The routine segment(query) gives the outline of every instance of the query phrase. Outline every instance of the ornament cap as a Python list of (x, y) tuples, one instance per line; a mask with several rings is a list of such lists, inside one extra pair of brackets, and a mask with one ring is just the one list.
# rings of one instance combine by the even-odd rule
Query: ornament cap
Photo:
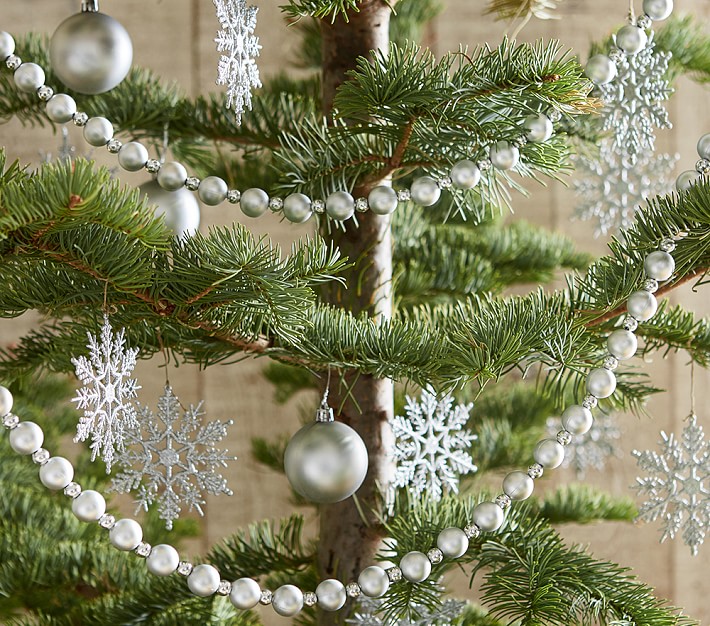
[(321, 405), (316, 411), (316, 416), (315, 418), (316, 422), (334, 422), (334, 416), (333, 409), (325, 405)]
[(99, 12), (99, 5), (98, 0), (82, 0), (81, 7), (81, 12)]

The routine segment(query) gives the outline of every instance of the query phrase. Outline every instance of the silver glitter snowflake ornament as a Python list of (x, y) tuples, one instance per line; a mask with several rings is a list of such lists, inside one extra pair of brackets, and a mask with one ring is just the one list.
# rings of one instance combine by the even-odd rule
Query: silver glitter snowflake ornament
[(661, 430), (661, 452), (633, 450), (639, 467), (650, 475), (636, 479), (635, 489), (648, 499), (640, 505), (638, 519), (648, 522), (655, 522), (659, 517), (662, 521), (662, 542), (669, 538), (673, 539), (681, 529), (684, 542), (691, 548), (692, 555), (696, 556), (710, 525), (710, 442), (705, 439), (703, 429), (698, 423), (696, 415), (691, 415), (686, 424), (679, 441), (673, 434), (668, 435)]
[(252, 6), (247, 7), (246, 0), (213, 0), (222, 30), (219, 31), (215, 40), (218, 52), (222, 52), (218, 66), (217, 85), (227, 85), (227, 95), (226, 108), (234, 108), (237, 125), (241, 125), (242, 114), (247, 109), (252, 110), (251, 89), (262, 87), (255, 59), (259, 54), (261, 47), (258, 39), (254, 34), (258, 9)]
[(232, 422), (221, 423), (215, 420), (202, 425), (200, 406), (183, 409), (171, 388), (167, 386), (158, 401), (157, 417), (146, 407), (140, 407), (140, 423), (126, 432), (126, 448), (117, 456), (117, 462), (123, 469), (112, 481), (111, 490), (121, 493), (137, 492), (137, 512), (141, 509), (147, 510), (152, 503), (157, 500), (160, 518), (166, 522), (166, 528), (170, 530), (174, 520), (179, 517), (183, 504), (203, 515), (202, 506), (205, 502), (203, 493), (232, 495), (225, 478), (215, 470), (220, 467), (227, 467), (227, 461), (236, 459), (214, 446), (226, 436), (227, 428)]
[(446, 599), (437, 609), (430, 609), (414, 604), (409, 607), (418, 617), (411, 619), (405, 617), (394, 622), (384, 622), (380, 614), (385, 600), (365, 597), (363, 596), (358, 602), (352, 616), (344, 621), (354, 626), (451, 626), (452, 621), (459, 617), (466, 606), (466, 602), (450, 599)]
[(88, 332), (89, 357), (82, 356), (71, 360), (75, 367), (76, 374), (83, 386), (77, 390), (77, 395), (73, 400), (84, 413), (79, 422), (75, 441), (84, 441), (91, 437), (92, 462), (99, 455), (106, 464), (106, 472), (110, 473), (115, 453), (123, 449), (126, 429), (136, 427), (136, 412), (132, 402), (140, 386), (130, 376), (136, 364), (138, 348), (126, 348), (123, 329), (116, 334), (113, 333), (108, 316), (104, 314), (104, 320), (99, 339)]
[(478, 437), (465, 430), (472, 404), (454, 406), (454, 398), (449, 395), (440, 400), (428, 392), (422, 392), (419, 402), (408, 396), (406, 401), (405, 416), (395, 416), (391, 423), (396, 439), (396, 445), (393, 454), (397, 464), (393, 488), (406, 487), (417, 496), (423, 494), (435, 500), (440, 500), (445, 490), (458, 494), (459, 476), (478, 470), (469, 453), (472, 443)]

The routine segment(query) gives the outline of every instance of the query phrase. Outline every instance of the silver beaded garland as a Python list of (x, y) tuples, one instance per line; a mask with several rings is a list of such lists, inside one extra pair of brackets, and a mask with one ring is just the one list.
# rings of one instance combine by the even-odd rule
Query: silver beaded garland
[(390, 187), (381, 185), (372, 189), (368, 195), (367, 202), (371, 211), (378, 215), (388, 215), (394, 212), (398, 205), (398, 200), (396, 191)]
[(293, 585), (287, 584), (280, 587), (274, 591), (272, 598), (272, 607), (278, 615), (290, 617), (295, 615), (302, 610), (304, 602), (303, 592), (297, 587)]
[(553, 125), (550, 119), (542, 113), (528, 115), (525, 119), (523, 124), (526, 131), (526, 137), (529, 142), (540, 143), (547, 141), (553, 134)]
[(345, 604), (347, 597), (345, 587), (341, 582), (335, 579), (325, 579), (316, 588), (315, 592), (318, 599), (318, 604), (320, 608), (326, 611), (338, 611)]
[(474, 187), (479, 183), (481, 176), (481, 172), (476, 163), (467, 159), (456, 162), (451, 170), (450, 175), (453, 187), (459, 189), (470, 189)]
[(362, 570), (358, 578), (358, 582), (363, 594), (369, 597), (378, 598), (384, 595), (390, 587), (390, 581), (386, 571), (382, 568), (378, 566), (370, 566)]
[(480, 502), (474, 509), (472, 515), (474, 524), (482, 531), (494, 531), (501, 527), (505, 519), (503, 510), (493, 502)]
[(404, 555), (400, 561), (399, 566), (405, 579), (415, 583), (422, 582), (428, 578), (431, 573), (431, 563), (424, 553), (416, 551), (411, 551)]
[(104, 514), (106, 510), (106, 501), (102, 494), (93, 490), (85, 490), (72, 501), (72, 511), (79, 520), (85, 522), (91, 522), (98, 521)]
[(166, 191), (176, 191), (184, 187), (186, 181), (188, 176), (187, 171), (183, 165), (177, 162), (167, 162), (162, 164), (161, 168), (157, 175), (156, 180), (159, 186)]
[(9, 413), (12, 409), (14, 401), (13, 397), (10, 391), (4, 386), (0, 386), (0, 417), (3, 417)]
[(125, 518), (117, 520), (109, 532), (109, 539), (112, 545), (118, 549), (124, 551), (132, 551), (141, 543), (143, 536), (143, 532), (139, 523), (132, 519)]
[(695, 170), (686, 170), (679, 175), (676, 180), (675, 186), (677, 191), (685, 191), (687, 190), (701, 179), (701, 174)]
[(602, 54), (598, 54), (591, 57), (588, 61), (585, 69), (585, 73), (592, 82), (597, 85), (602, 85), (607, 84), (614, 80), (617, 74), (616, 64), (607, 56)]
[(423, 176), (414, 180), (410, 188), (411, 200), (419, 206), (427, 207), (436, 203), (440, 199), (441, 191), (436, 181), (432, 178), (428, 176)]
[(259, 188), (251, 188), (242, 192), (240, 199), (240, 208), (246, 216), (255, 218), (261, 216), (268, 210), (269, 202), (269, 198), (265, 191)]
[(616, 45), (624, 52), (628, 55), (634, 55), (641, 51), (646, 45), (648, 38), (644, 30), (634, 25), (628, 25), (621, 27), (617, 32), (615, 38)]
[(103, 117), (92, 117), (87, 122), (83, 130), (84, 139), (92, 146), (97, 147), (103, 147), (113, 138), (114, 132), (113, 126), (109, 120)]
[(77, 111), (77, 106), (75, 100), (69, 95), (60, 93), (53, 96), (47, 103), (45, 109), (47, 115), (51, 121), (61, 124), (66, 123), (72, 120), (74, 115)]
[(303, 223), (310, 219), (312, 212), (312, 204), (310, 198), (304, 194), (300, 193), (293, 193), (286, 197), (284, 201), (282, 210), (285, 217), (292, 223)]
[(14, 53), (15, 49), (15, 42), (13, 37), (8, 33), (4, 31), (0, 31), (0, 61), (4, 61), (8, 57)]
[(647, 255), (644, 261), (644, 267), (647, 275), (651, 278), (660, 281), (668, 280), (672, 275), (675, 269), (675, 262), (672, 256), (665, 251), (657, 250)]
[(514, 168), (518, 162), (520, 157), (519, 148), (506, 141), (498, 141), (491, 146), (489, 150), (489, 157), (493, 166), (501, 170), (508, 170)]
[(463, 530), (455, 527), (451, 527), (442, 530), (437, 537), (437, 547), (445, 557), (455, 559), (459, 558), (468, 551), (469, 543), (468, 538)]
[(22, 455), (27, 455), (32, 454), (41, 448), (44, 440), (44, 434), (42, 430), (35, 422), (25, 421), (20, 423), (10, 432), (9, 439), (10, 445), (15, 452)]
[(655, 314), (658, 307), (658, 303), (656, 297), (647, 291), (643, 290), (638, 290), (631, 294), (627, 302), (627, 310), (630, 315), (640, 322), (648, 321)]
[(147, 149), (139, 142), (132, 141), (122, 145), (118, 153), (118, 161), (120, 166), (127, 171), (134, 172), (141, 170), (145, 165), (148, 160), (149, 156)]
[(673, 0), (644, 0), (643, 5), (643, 11), (651, 20), (658, 21), (664, 20), (669, 17), (674, 8), (674, 4)]
[(541, 465), (546, 469), (554, 469), (560, 466), (564, 459), (564, 448), (556, 439), (542, 439), (536, 446), (533, 453), (535, 461)]
[(607, 398), (616, 390), (616, 378), (613, 372), (603, 367), (593, 369), (588, 373), (586, 381), (586, 388), (589, 394), (597, 398)]
[(223, 179), (217, 176), (209, 176), (200, 181), (197, 193), (199, 199), (205, 204), (209, 206), (216, 206), (223, 202), (226, 198), (228, 190), (228, 185)]
[(201, 597), (208, 597), (212, 595), (217, 591), (221, 579), (218, 571), (214, 566), (207, 564), (195, 565), (187, 579), (187, 584), (192, 593)]
[(168, 576), (175, 572), (179, 564), (179, 555), (176, 549), (172, 546), (168, 544), (160, 544), (152, 547), (151, 551), (146, 559), (146, 566), (151, 573), (158, 576)]
[(697, 144), (697, 149), (698, 155), (702, 158), (706, 159), (710, 159), (710, 133), (707, 133), (700, 138)]
[(355, 207), (355, 203), (354, 199), (350, 193), (343, 191), (337, 191), (329, 195), (326, 200), (326, 214), (334, 220), (339, 221), (345, 221), (351, 218), (354, 213)]
[(57, 456), (50, 459), (40, 467), (39, 474), (40, 480), (45, 487), (52, 490), (59, 490), (63, 489), (73, 480), (74, 474), (74, 469), (71, 463), (65, 458)]
[(507, 474), (503, 481), (503, 491), (513, 500), (524, 500), (531, 496), (534, 488), (534, 481), (528, 474), (522, 471), (514, 471)]
[(581, 435), (587, 433), (590, 429), (593, 423), (593, 417), (591, 411), (586, 407), (579, 405), (573, 405), (564, 410), (561, 419), (563, 427), (569, 432), (576, 435)]
[(23, 63), (14, 71), (14, 82), (19, 90), (28, 93), (36, 92), (44, 83), (45, 79), (45, 74), (43, 69), (38, 65), (34, 63)]
[(636, 354), (638, 343), (636, 336), (630, 330), (622, 329), (618, 329), (609, 334), (607, 341), (607, 348), (611, 354), (620, 360), (625, 360), (631, 358)]
[(256, 606), (259, 602), (261, 595), (261, 590), (257, 582), (250, 578), (245, 577), (232, 582), (230, 594), (230, 602), (237, 608), (243, 610), (248, 610)]

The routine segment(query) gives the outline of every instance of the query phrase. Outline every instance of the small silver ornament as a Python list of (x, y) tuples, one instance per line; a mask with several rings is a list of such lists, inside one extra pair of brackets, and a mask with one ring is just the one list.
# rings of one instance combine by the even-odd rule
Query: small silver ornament
[(399, 566), (405, 579), (415, 583), (422, 582), (428, 578), (431, 573), (431, 563), (424, 553), (416, 551), (411, 551), (404, 555), (400, 561)]
[(697, 151), (699, 156), (704, 159), (710, 159), (710, 133), (705, 133), (699, 140), (697, 144)]
[(175, 572), (179, 564), (179, 555), (176, 549), (172, 546), (168, 544), (160, 544), (153, 547), (146, 560), (146, 565), (148, 569), (152, 574), (160, 576), (168, 576)]
[(14, 73), (14, 82), (19, 90), (28, 93), (34, 93), (44, 84), (45, 78), (44, 70), (38, 65), (34, 63), (23, 63)]
[(87, 522), (94, 522), (100, 519), (104, 514), (106, 510), (106, 501), (102, 494), (93, 490), (85, 490), (72, 501), (72, 510), (74, 514), (80, 521)]
[(377, 215), (388, 215), (394, 212), (398, 205), (398, 199), (396, 191), (390, 187), (381, 185), (374, 188), (370, 191), (367, 200), (370, 210)]
[(200, 219), (200, 207), (193, 194), (182, 186), (176, 191), (166, 191), (155, 180), (140, 185), (139, 190), (149, 203), (156, 205), (155, 212), (156, 217), (163, 216), (166, 226), (171, 229), (177, 238), (190, 237), (196, 233), (199, 227)]
[(71, 463), (66, 459), (62, 457), (53, 457), (41, 466), (39, 473), (40, 480), (45, 487), (52, 490), (59, 490), (63, 489), (73, 480), (74, 474), (74, 469)]
[(535, 461), (541, 465), (546, 469), (554, 469), (560, 466), (564, 459), (564, 448), (556, 439), (542, 439), (536, 446), (533, 454)]
[(269, 207), (269, 198), (265, 191), (259, 188), (250, 188), (241, 193), (240, 202), (240, 207), (243, 213), (249, 217), (258, 218), (265, 213)]
[(4, 61), (8, 57), (14, 53), (15, 49), (15, 42), (13, 37), (8, 33), (4, 31), (0, 31), (0, 61)]
[(518, 162), (520, 157), (519, 148), (506, 141), (498, 141), (491, 146), (489, 150), (489, 157), (493, 166), (501, 170), (508, 170), (514, 168)]
[(250, 578), (245, 577), (237, 580), (232, 583), (230, 594), (230, 601), (237, 609), (246, 610), (253, 608), (258, 604), (261, 597), (261, 590), (257, 582)]
[(465, 159), (455, 163), (451, 170), (450, 175), (453, 187), (460, 189), (470, 189), (476, 186), (480, 182), (481, 172), (477, 165), (471, 160)]
[(201, 180), (197, 192), (199, 199), (205, 204), (209, 206), (216, 206), (223, 202), (226, 198), (228, 190), (228, 185), (223, 179), (217, 176), (209, 176)]
[(77, 106), (75, 100), (69, 95), (60, 93), (53, 96), (47, 103), (45, 108), (47, 115), (51, 121), (62, 124), (71, 121), (74, 115), (77, 111)]
[(606, 55), (598, 54), (591, 57), (588, 61), (585, 69), (585, 73), (592, 82), (597, 85), (603, 85), (612, 82), (617, 74), (616, 64)]
[(285, 217), (292, 223), (303, 223), (310, 219), (312, 212), (312, 204), (310, 198), (304, 194), (300, 193), (293, 193), (286, 197), (284, 201), (282, 210)]
[(177, 162), (167, 162), (162, 164), (161, 168), (157, 175), (156, 179), (159, 186), (166, 191), (176, 191), (184, 187), (187, 179), (187, 171), (183, 165)]
[(686, 170), (679, 175), (676, 180), (675, 186), (677, 191), (681, 192), (686, 191), (694, 184), (701, 180), (701, 174), (694, 170)]
[(214, 566), (207, 564), (201, 564), (195, 566), (187, 578), (187, 583), (190, 590), (194, 594), (201, 597), (207, 597), (213, 595), (218, 589), (220, 581), (220, 576), (218, 571)]
[(526, 137), (529, 142), (540, 143), (547, 141), (553, 134), (553, 125), (551, 121), (546, 115), (540, 113), (538, 114), (532, 114), (527, 116), (524, 121), (524, 127), (526, 130)]
[(40, 426), (33, 422), (25, 421), (18, 424), (9, 434), (9, 441), (10, 445), (15, 452), (22, 455), (29, 455), (34, 453), (41, 448), (44, 441), (44, 434)]
[(414, 180), (410, 188), (411, 198), (417, 205), (425, 207), (435, 204), (440, 199), (441, 191), (436, 181), (432, 178), (428, 176), (423, 176)]
[(84, 139), (92, 146), (97, 147), (104, 147), (113, 137), (114, 131), (112, 123), (107, 119), (103, 117), (92, 117), (87, 122), (83, 130)]
[(124, 551), (132, 551), (140, 544), (143, 538), (143, 533), (142, 528), (138, 522), (132, 519), (125, 518), (116, 521), (109, 533), (109, 539), (112, 545), (118, 549)]
[(354, 199), (350, 193), (343, 191), (337, 191), (329, 195), (326, 200), (326, 212), (333, 220), (340, 221), (345, 221), (351, 218), (354, 213), (355, 207), (355, 203)]
[(288, 584), (280, 587), (274, 591), (272, 598), (272, 607), (277, 614), (281, 616), (286, 616), (290, 617), (295, 615), (302, 610), (304, 600), (302, 591), (298, 587)]
[(648, 321), (657, 312), (658, 304), (656, 297), (647, 291), (643, 290), (639, 290), (632, 293), (629, 297), (627, 304), (628, 313), (640, 322)]
[(587, 374), (586, 385), (587, 392), (596, 398), (606, 398), (612, 395), (616, 388), (616, 378), (613, 372), (605, 368), (594, 368)]
[(513, 500), (525, 500), (532, 494), (534, 487), (534, 481), (528, 474), (522, 471), (514, 471), (507, 474), (503, 481), (503, 491)]
[(327, 579), (320, 582), (315, 591), (318, 601), (318, 606), (323, 610), (332, 612), (337, 611), (345, 604), (347, 597), (345, 587), (341, 582), (335, 579)]
[(13, 397), (10, 391), (4, 386), (0, 386), (0, 417), (3, 417), (9, 413), (12, 409), (14, 401)]
[(625, 25), (619, 29), (615, 37), (616, 45), (628, 55), (634, 55), (641, 51), (647, 44), (648, 37), (643, 29), (633, 25)]
[(474, 524), (482, 531), (494, 531), (501, 527), (505, 518), (504, 512), (499, 506), (492, 502), (480, 502), (474, 509), (472, 515)]
[(643, 5), (643, 11), (651, 20), (658, 21), (664, 20), (669, 17), (674, 8), (674, 4), (673, 0), (644, 0)]

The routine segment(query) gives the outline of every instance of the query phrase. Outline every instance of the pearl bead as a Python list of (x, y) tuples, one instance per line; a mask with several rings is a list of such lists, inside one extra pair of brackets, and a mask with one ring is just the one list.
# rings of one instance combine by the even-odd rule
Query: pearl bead
[(307, 195), (300, 193), (293, 193), (285, 198), (282, 210), (286, 219), (293, 223), (303, 223), (310, 219), (312, 212), (312, 204), (311, 200)]
[(372, 212), (378, 215), (388, 215), (394, 212), (398, 205), (398, 199), (396, 191), (390, 187), (386, 186), (377, 186), (368, 193), (368, 204)]
[(493, 166), (501, 170), (509, 170), (516, 166), (520, 157), (519, 149), (515, 146), (506, 141), (498, 141), (491, 146), (489, 150), (489, 157)]
[(118, 161), (120, 166), (127, 171), (133, 172), (141, 170), (145, 165), (148, 160), (149, 156), (147, 149), (139, 142), (134, 141), (123, 144), (118, 153)]
[(455, 559), (460, 557), (468, 551), (469, 541), (464, 531), (459, 528), (453, 527), (442, 529), (437, 538), (437, 547), (442, 553), (446, 557)]
[(364, 569), (360, 574), (358, 578), (358, 583), (362, 591), (367, 597), (378, 598), (384, 595), (388, 590), (390, 583), (389, 578), (385, 570), (378, 566), (371, 566)]
[(645, 14), (649, 16), (652, 20), (657, 21), (664, 20), (669, 17), (674, 8), (674, 4), (673, 0), (644, 0), (643, 5), (643, 10)]
[(613, 81), (617, 74), (617, 69), (615, 63), (606, 55), (598, 54), (591, 57), (588, 61), (585, 69), (585, 73), (590, 80), (597, 85), (603, 85)]
[(616, 378), (613, 372), (605, 368), (595, 368), (588, 373), (586, 383), (586, 388), (589, 394), (597, 398), (605, 398), (611, 396), (616, 388)]
[(546, 141), (553, 135), (553, 125), (551, 121), (546, 115), (540, 113), (538, 114), (532, 114), (527, 116), (524, 121), (524, 127), (527, 131), (526, 136), (527, 140), (534, 143), (541, 143)]
[(474, 187), (479, 183), (481, 176), (480, 168), (471, 160), (464, 159), (455, 163), (451, 170), (450, 175), (453, 187), (460, 189), (470, 189)]
[(0, 61), (4, 61), (8, 57), (14, 53), (15, 49), (15, 42), (13, 37), (8, 33), (4, 31), (0, 31)]
[(150, 553), (146, 559), (146, 564), (148, 569), (152, 574), (160, 576), (169, 576), (177, 569), (179, 562), (179, 555), (176, 549), (172, 546), (168, 544), (160, 544), (153, 547)]
[(24, 92), (31, 93), (35, 92), (44, 84), (45, 78), (44, 70), (38, 65), (34, 63), (22, 63), (18, 69), (14, 73), (14, 81), (18, 89)]
[(591, 411), (586, 407), (579, 405), (573, 405), (564, 410), (561, 420), (564, 429), (569, 432), (575, 435), (582, 435), (589, 431), (593, 423), (593, 417)]
[(525, 500), (532, 494), (534, 487), (534, 481), (526, 472), (520, 471), (514, 471), (507, 474), (503, 481), (503, 492), (513, 500)]
[(14, 429), (10, 431), (9, 438), (10, 445), (17, 454), (26, 455), (32, 454), (41, 448), (44, 440), (44, 435), (42, 430), (35, 422), (26, 421), (18, 424)]
[(10, 391), (4, 386), (0, 386), (0, 417), (3, 417), (9, 413), (12, 409), (14, 400), (12, 395)]
[(77, 106), (75, 101), (71, 96), (61, 93), (53, 95), (47, 103), (45, 109), (50, 120), (56, 123), (66, 123), (71, 121), (77, 110)]
[(675, 185), (677, 191), (685, 191), (687, 190), (701, 179), (700, 173), (694, 170), (688, 170), (683, 172), (677, 177)]
[(700, 157), (706, 159), (710, 159), (710, 133), (707, 133), (700, 138), (697, 145), (697, 151)]
[(432, 178), (428, 176), (423, 176), (414, 180), (411, 186), (410, 192), (412, 201), (420, 206), (430, 206), (436, 203), (440, 199), (441, 191), (436, 181)]
[(630, 315), (640, 322), (646, 321), (652, 317), (657, 312), (658, 304), (656, 297), (647, 291), (643, 290), (639, 290), (631, 294), (627, 302), (627, 310)]
[(326, 611), (338, 611), (345, 604), (346, 598), (346, 593), (345, 586), (339, 581), (335, 579), (325, 579), (317, 587), (315, 591), (318, 600), (318, 604), (320, 608)]
[(143, 532), (139, 523), (132, 519), (125, 518), (117, 521), (109, 533), (109, 538), (112, 545), (118, 549), (124, 551), (129, 551), (133, 550), (141, 543), (143, 536)]
[(72, 510), (74, 514), (80, 521), (87, 522), (92, 522), (96, 521), (102, 517), (106, 510), (106, 501), (102, 494), (93, 490), (84, 491), (72, 501)]
[(564, 448), (556, 439), (542, 439), (536, 446), (533, 454), (535, 461), (541, 465), (546, 469), (554, 469), (560, 466), (564, 459)]
[(83, 130), (84, 139), (91, 145), (95, 147), (100, 147), (104, 146), (113, 138), (114, 132), (113, 126), (109, 120), (103, 117), (92, 117), (87, 122)]
[(232, 583), (230, 598), (231, 603), (237, 608), (243, 610), (251, 609), (257, 605), (261, 596), (261, 590), (258, 584), (255, 580), (248, 578), (240, 578)]
[(272, 598), (272, 607), (277, 614), (283, 616), (291, 616), (295, 615), (301, 611), (303, 607), (303, 593), (298, 587), (288, 584), (280, 587), (274, 591)]
[(197, 194), (200, 200), (205, 204), (209, 206), (214, 206), (218, 205), (226, 199), (228, 188), (227, 183), (221, 178), (217, 176), (208, 176), (199, 183)]
[(625, 360), (633, 357), (636, 353), (638, 345), (637, 339), (634, 333), (625, 329), (617, 329), (611, 333), (607, 339), (607, 348), (613, 356), (620, 360)]
[(207, 564), (201, 564), (194, 567), (187, 579), (187, 583), (190, 590), (193, 594), (202, 597), (207, 597), (213, 595), (218, 589), (220, 582), (220, 575), (218, 571), (214, 566)]
[(644, 261), (644, 267), (648, 277), (661, 281), (665, 281), (671, 277), (675, 268), (675, 262), (672, 256), (668, 253), (663, 251), (657, 250), (647, 255)]
[(167, 191), (177, 191), (183, 187), (187, 178), (187, 171), (183, 165), (177, 162), (168, 162), (163, 164), (157, 175), (157, 181), (161, 188)]
[(333, 219), (337, 221), (344, 221), (350, 218), (354, 214), (355, 206), (355, 201), (350, 193), (342, 191), (338, 191), (329, 195), (326, 200), (326, 213)]
[(428, 578), (431, 572), (431, 563), (426, 555), (421, 552), (415, 551), (411, 551), (403, 556), (400, 562), (399, 566), (404, 577), (411, 582), (417, 583), (422, 582)]
[(617, 46), (628, 55), (634, 55), (641, 51), (646, 45), (648, 39), (644, 30), (634, 25), (625, 25), (618, 30), (615, 40)]
[(480, 502), (474, 509), (472, 515), (474, 524), (482, 531), (494, 531), (501, 527), (504, 521), (504, 512), (499, 506), (492, 502)]
[(59, 490), (63, 489), (73, 480), (74, 474), (74, 469), (71, 463), (66, 459), (62, 457), (53, 457), (40, 467), (39, 474), (40, 480), (44, 486), (52, 490)]
[(241, 194), (240, 203), (240, 207), (243, 213), (249, 217), (258, 217), (264, 214), (268, 208), (269, 202), (269, 198), (265, 191), (259, 188), (251, 188), (246, 190)]

